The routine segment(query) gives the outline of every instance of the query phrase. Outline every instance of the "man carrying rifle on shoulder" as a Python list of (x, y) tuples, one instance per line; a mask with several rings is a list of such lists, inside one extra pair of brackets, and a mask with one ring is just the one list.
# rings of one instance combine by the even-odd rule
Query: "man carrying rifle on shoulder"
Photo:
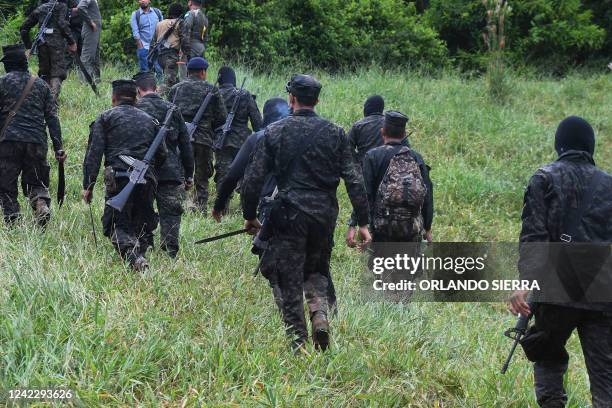
[[(215, 151), (215, 182), (218, 190), (221, 182), (222, 182), (239, 150), (249, 136), (253, 132), (258, 132), (262, 127), (262, 118), (256, 103), (254, 96), (249, 93), (245, 88), (236, 88), (236, 76), (234, 70), (228, 66), (224, 66), (219, 71), (219, 80), (220, 92), (225, 102), (225, 106), (228, 112), (228, 118), (223, 128), (217, 131), (217, 138), (214, 145)], [(247, 127), (250, 120), (252, 131)], [(227, 199), (231, 200), (231, 196)]]
[(167, 18), (158, 23), (151, 43), (148, 59), (150, 64), (157, 60), (163, 71), (165, 87), (168, 89), (175, 85), (178, 81), (178, 62), (180, 59), (180, 53), (183, 42), (183, 34), (181, 29), (181, 25), (183, 20), (183, 8), (178, 2), (170, 5)]
[(207, 212), (209, 181), (213, 174), (213, 151), (214, 129), (222, 126), (226, 122), (227, 114), (223, 99), (217, 87), (207, 82), (208, 61), (200, 57), (195, 57), (188, 62), (188, 78), (172, 87), (167, 98), (178, 106), (190, 128), (195, 164), (196, 206), (205, 216)]
[[(112, 108), (100, 114), (91, 125), (88, 145), (83, 166), (84, 175), (82, 197), (87, 204), (92, 202), (94, 188), (102, 159), (104, 157), (104, 179), (107, 200), (116, 196), (128, 186), (134, 161), (143, 161), (158, 134), (160, 122), (136, 107), (137, 87), (133, 80), (117, 80), (112, 83)], [(107, 205), (102, 219), (104, 234), (109, 238), (120, 255), (135, 271), (141, 271), (147, 268), (148, 264), (144, 256), (149, 245), (145, 232), (155, 230), (157, 218), (153, 208), (154, 193), (157, 182), (157, 176), (153, 170), (157, 166), (162, 166), (168, 152), (163, 141), (149, 164), (153, 167), (146, 171), (143, 183), (138, 182), (120, 210)]]
[[(67, 17), (68, 10), (65, 0), (48, 0), (33, 11), (24, 22), (20, 29), (21, 39), (28, 50), (28, 57), (32, 54), (38, 54), (39, 62), (39, 76), (49, 84), (54, 98), (54, 102), (58, 104), (62, 81), (67, 78), (66, 49), (66, 42), (68, 46), (68, 51), (73, 54), (77, 52), (77, 45), (72, 36)], [(30, 31), (37, 23), (39, 27), (39, 31), (34, 40), (30, 40)]]

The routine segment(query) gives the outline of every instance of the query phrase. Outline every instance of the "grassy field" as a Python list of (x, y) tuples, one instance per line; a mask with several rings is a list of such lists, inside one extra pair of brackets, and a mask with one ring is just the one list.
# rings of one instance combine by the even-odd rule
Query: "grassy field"
[[(102, 192), (99, 185), (93, 202), (100, 248), (94, 246), (87, 207), (79, 199), (83, 159), (90, 121), (110, 106), (110, 82), (123, 74), (110, 68), (103, 74), (102, 98), (98, 99), (72, 75), (63, 88), (61, 115), (67, 153), (68, 198), (62, 210), (56, 207), (46, 235), (33, 231), (30, 213), (17, 229), (0, 228), (0, 406), (9, 388), (64, 387), (77, 391), (76, 406), (153, 406), (408, 407), (534, 407), (531, 367), (520, 352), (506, 376), (498, 374), (511, 343), (501, 333), (515, 321), (502, 304), (413, 304), (367, 303), (359, 295), (359, 258), (343, 244), (350, 208), (343, 186), (340, 190), (341, 208), (331, 269), (339, 292), (339, 315), (332, 321), (333, 339), (329, 353), (295, 357), (289, 350), (265, 279), (251, 276), (257, 259), (250, 255), (250, 241), (245, 235), (206, 246), (192, 246), (193, 240), (241, 226), (240, 212), (236, 211), (221, 224), (191, 213), (184, 218), (181, 255), (175, 263), (156, 250), (149, 256), (152, 267), (144, 276), (130, 272), (118, 259), (109, 242), (101, 238)], [(553, 138), (557, 123), (570, 113), (587, 117), (598, 134), (596, 160), (606, 171), (612, 171), (612, 83), (610, 75), (590, 77), (573, 76), (562, 80), (511, 78), (512, 92), (506, 105), (490, 104), (483, 80), (466, 80), (450, 73), (436, 78), (374, 69), (343, 76), (319, 75), (324, 85), (319, 113), (347, 128), (361, 116), (363, 100), (372, 93), (385, 95), (387, 107), (404, 111), (411, 117), (412, 143), (432, 166), (436, 205), (435, 241), (516, 241), (518, 234), (523, 191), (531, 174), (542, 164), (554, 159)], [(588, 381), (577, 338), (570, 341), (572, 357), (567, 381), (571, 408), (589, 405)], [(281, 95), (290, 72), (252, 78), (246, 84), (262, 104), (269, 97)], [(56, 169), (53, 161), (52, 191), (55, 195)]]

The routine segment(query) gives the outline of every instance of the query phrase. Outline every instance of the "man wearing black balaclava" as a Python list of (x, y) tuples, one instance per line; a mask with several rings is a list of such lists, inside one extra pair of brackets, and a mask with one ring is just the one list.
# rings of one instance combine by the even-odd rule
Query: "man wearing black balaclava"
[[(612, 407), (612, 291), (599, 277), (609, 278), (610, 264), (610, 243), (612, 239), (612, 177), (596, 167), (593, 156), (595, 148), (595, 132), (586, 120), (572, 115), (561, 122), (556, 133), (555, 143), (558, 159), (536, 171), (526, 191), (522, 216), (521, 249), (519, 268), (521, 278), (544, 283), (528, 304), (526, 291), (517, 291), (512, 295), (510, 309), (514, 314), (535, 315), (535, 326), (527, 332), (522, 344), (528, 358), (534, 362), (535, 390), (538, 404), (543, 407), (563, 407), (567, 402), (567, 395), (563, 386), (563, 379), (568, 367), (569, 356), (564, 346), (573, 332), (577, 328), (591, 385), (593, 407)], [(536, 250), (545, 243), (546, 254)]]
[[(50, 218), (49, 174), (50, 170), (47, 160), (47, 127), (52, 141), (56, 159), (64, 162), (66, 155), (63, 150), (60, 122), (57, 113), (57, 108), (50, 89), (42, 79), (34, 77), (29, 73), (27, 60), (24, 47), (20, 45), (3, 46), (3, 63), (7, 74), (0, 78), (0, 206), (4, 213), (5, 222), (10, 223), (19, 218), (20, 209), (18, 201), (18, 179), (20, 175), (23, 189), (35, 214), (38, 224), (44, 226)], [(17, 106), (23, 93), (27, 95), (21, 106)]]
[(353, 154), (357, 163), (361, 166), (366, 153), (373, 148), (378, 147), (383, 145), (383, 139), (381, 134), (381, 130), (383, 126), (384, 118), (383, 113), (385, 104), (383, 98), (378, 95), (368, 97), (364, 105), (364, 118), (354, 124), (348, 134), (349, 140)]

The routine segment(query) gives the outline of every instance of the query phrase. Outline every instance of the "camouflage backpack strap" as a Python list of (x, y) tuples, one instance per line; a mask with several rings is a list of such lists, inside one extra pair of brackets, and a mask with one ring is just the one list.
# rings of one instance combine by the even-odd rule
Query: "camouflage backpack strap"
[(14, 118), (27, 97), (30, 93), (36, 80), (36, 76), (31, 75), (22, 92), (19, 99), (13, 106), (9, 112), (0, 132), (0, 142), (2, 142), (4, 138), (4, 135), (10, 124)]

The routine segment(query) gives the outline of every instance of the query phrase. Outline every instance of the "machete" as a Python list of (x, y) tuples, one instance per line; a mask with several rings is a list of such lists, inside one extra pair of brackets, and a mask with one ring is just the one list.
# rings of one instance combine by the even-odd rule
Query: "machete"
[(61, 208), (64, 202), (65, 196), (65, 175), (64, 162), (60, 161), (59, 163), (58, 161), (58, 179), (57, 196), (57, 200), (60, 208)]
[(249, 230), (247, 229), (239, 229), (241, 230), (234, 231), (220, 235), (200, 240), (195, 242), (195, 244), (198, 244), (207, 243), (219, 240), (241, 234), (245, 233)]
[(85, 67), (83, 63), (78, 54), (74, 54), (75, 61), (80, 69), (86, 81), (91, 87), (94, 92), (98, 97), (100, 96), (97, 87), (90, 74)]

